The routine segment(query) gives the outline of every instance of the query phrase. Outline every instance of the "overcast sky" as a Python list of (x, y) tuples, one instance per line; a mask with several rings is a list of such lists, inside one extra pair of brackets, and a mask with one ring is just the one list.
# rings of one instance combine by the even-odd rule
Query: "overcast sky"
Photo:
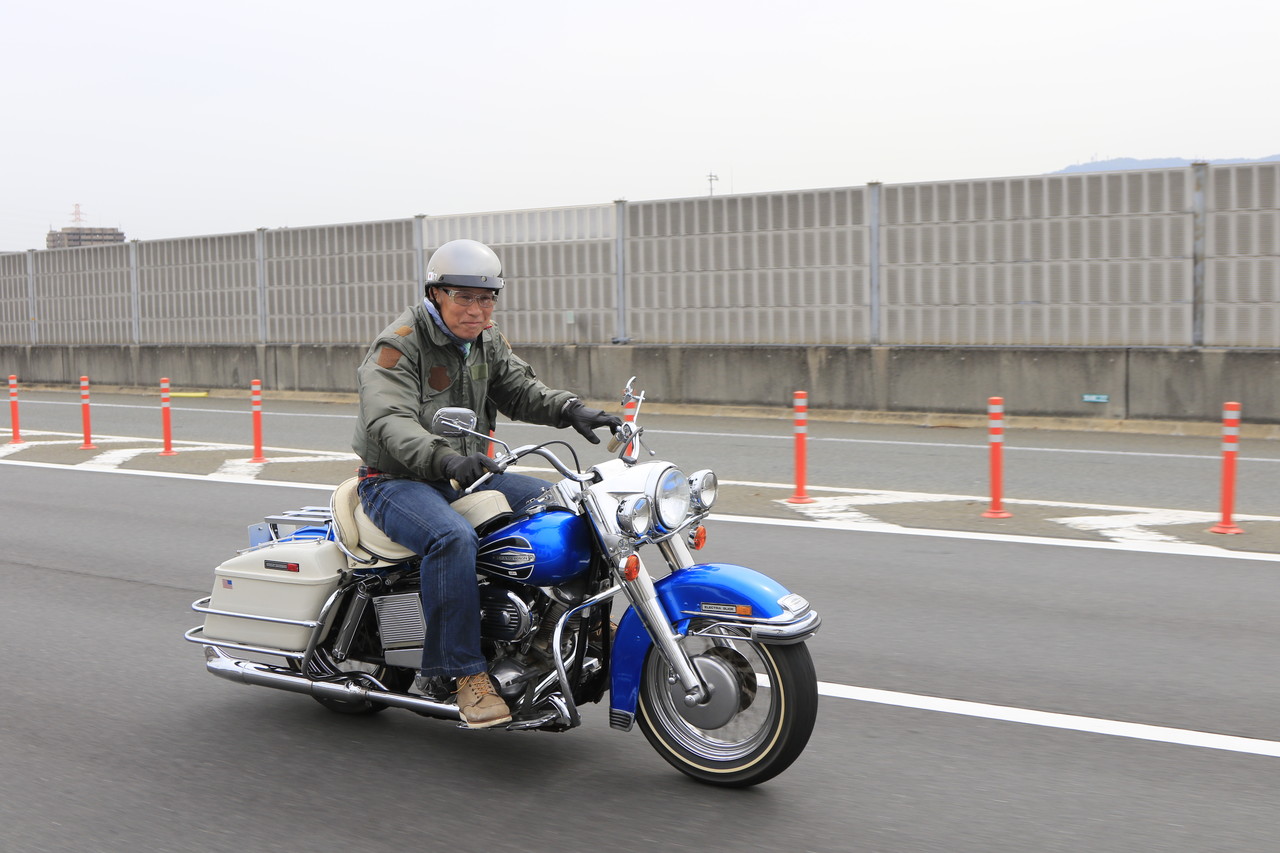
[(707, 195), (711, 172), (719, 194), (1037, 174), (1109, 157), (1261, 158), (1280, 153), (1277, 58), (1280, 6), (1275, 0), (1073, 0), (882, 0), (763, 2), (756, 0), (532, 0), (485, 2), (418, 0), (206, 0), (63, 0), (55, 3), (5, 2), (0, 13), (0, 250), (43, 248), (46, 229), (66, 227), (78, 202), (89, 226), (122, 228), (134, 240), (405, 217)]

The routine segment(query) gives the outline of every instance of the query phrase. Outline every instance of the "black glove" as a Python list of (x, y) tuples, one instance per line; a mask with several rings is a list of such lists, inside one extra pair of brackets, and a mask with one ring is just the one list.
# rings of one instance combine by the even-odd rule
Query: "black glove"
[(450, 479), (456, 482), (459, 489), (466, 489), (475, 483), (486, 473), (500, 473), (502, 469), (495, 460), (482, 453), (475, 453), (468, 456), (452, 455), (445, 458), (440, 465), (446, 479)]
[(594, 444), (600, 444), (600, 438), (594, 434), (594, 430), (601, 427), (609, 427), (612, 432), (622, 427), (622, 420), (618, 416), (609, 414), (597, 409), (588, 408), (579, 401), (573, 400), (564, 413), (569, 425)]

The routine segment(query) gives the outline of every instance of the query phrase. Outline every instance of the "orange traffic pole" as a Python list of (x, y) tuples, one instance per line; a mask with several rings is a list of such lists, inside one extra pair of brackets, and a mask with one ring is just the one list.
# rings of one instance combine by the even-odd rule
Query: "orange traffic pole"
[(795, 466), (796, 492), (786, 500), (790, 503), (813, 503), (813, 499), (806, 494), (807, 454), (807, 391), (795, 391), (794, 396)]
[(90, 401), (89, 378), (83, 375), (80, 379), (81, 393), (83, 430), (84, 442), (79, 449), (96, 449), (96, 446), (92, 443), (91, 436)]
[(172, 447), (172, 434), (170, 400), (170, 378), (162, 378), (160, 382), (161, 388), (161, 406), (162, 430), (164, 446), (159, 455), (164, 456), (171, 456), (176, 454)]
[(1005, 511), (1002, 505), (1003, 481), (1003, 458), (1002, 454), (1004, 437), (1003, 427), (1004, 409), (1002, 397), (990, 397), (988, 401), (989, 427), (989, 466), (991, 486), (991, 501), (989, 509), (981, 515), (987, 518), (1011, 518), (1011, 513)]
[(1221, 487), (1221, 520), (1208, 531), (1223, 534), (1239, 534), (1245, 531), (1234, 524), (1232, 518), (1234, 507), (1237, 456), (1239, 443), (1239, 431), (1241, 416), (1241, 405), (1237, 402), (1225, 402), (1223, 414), (1223, 436), (1222, 451), (1223, 457)]
[(10, 375), (8, 378), (12, 436), (10, 444), (24, 443), (20, 434), (17, 375)]
[(261, 380), (254, 379), (251, 383), (251, 392), (254, 445), (254, 455), (249, 462), (260, 463), (267, 461), (263, 454), (262, 419)]

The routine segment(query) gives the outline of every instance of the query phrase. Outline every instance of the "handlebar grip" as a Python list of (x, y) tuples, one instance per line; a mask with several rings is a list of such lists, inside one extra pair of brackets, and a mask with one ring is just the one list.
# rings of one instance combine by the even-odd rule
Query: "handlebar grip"
[(464, 495), (468, 495), (472, 493), (481, 485), (494, 476), (494, 472), (486, 472), (466, 489), (460, 489), (456, 480), (450, 480), (455, 489), (459, 491)]
[(615, 435), (611, 437), (607, 447), (608, 453), (615, 453), (624, 442)]

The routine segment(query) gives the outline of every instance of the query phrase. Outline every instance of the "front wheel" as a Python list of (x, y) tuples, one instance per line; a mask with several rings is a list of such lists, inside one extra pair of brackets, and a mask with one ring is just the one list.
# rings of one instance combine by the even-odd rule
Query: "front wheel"
[(727, 787), (744, 787), (764, 782), (788, 768), (803, 751), (815, 724), (818, 700), (816, 677), (810, 654), (803, 643), (776, 647), (749, 641), (738, 628), (712, 628), (709, 622), (691, 624), (688, 635), (681, 640), (702, 677), (714, 689), (711, 699), (703, 705), (686, 706), (682, 688), (656, 646), (650, 649), (644, 667), (639, 698), (639, 726), (655, 749), (675, 768), (700, 781)]

